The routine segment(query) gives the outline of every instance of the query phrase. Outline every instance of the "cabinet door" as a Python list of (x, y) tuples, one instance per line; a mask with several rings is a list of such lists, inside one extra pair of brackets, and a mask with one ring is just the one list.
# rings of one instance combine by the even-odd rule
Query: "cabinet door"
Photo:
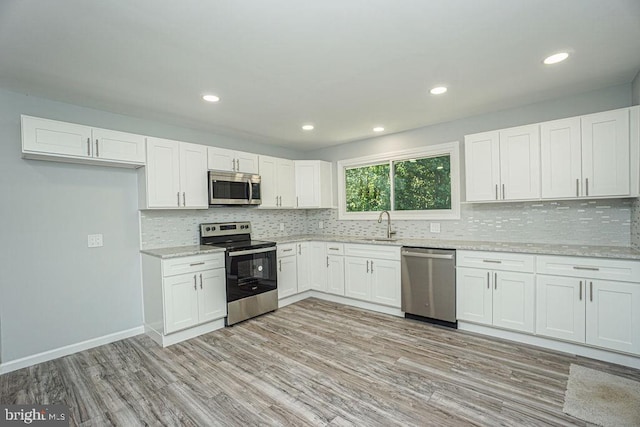
[(211, 170), (234, 171), (235, 165), (235, 160), (234, 151), (215, 147), (207, 147), (207, 159), (208, 169)]
[(83, 157), (91, 157), (93, 147), (91, 143), (91, 127), (26, 116), (21, 116), (22, 132), (22, 145), (23, 151), (39, 152), (53, 154)]
[(345, 296), (345, 260), (344, 256), (328, 255), (327, 258), (327, 292), (338, 295)]
[(165, 333), (169, 333), (190, 327), (199, 323), (198, 316), (198, 277), (196, 273), (169, 277), (163, 279), (164, 287), (165, 329)]
[(276, 167), (277, 159), (269, 156), (259, 156), (259, 172), (261, 176), (261, 198), (262, 200), (260, 208), (273, 208), (278, 206), (278, 196)]
[(371, 283), (370, 260), (365, 258), (353, 257), (345, 257), (345, 296), (368, 301), (371, 299)]
[(536, 334), (581, 343), (585, 343), (585, 308), (586, 286), (584, 280), (574, 277), (564, 277), (541, 275), (536, 275)]
[[(319, 291), (326, 292), (327, 288), (328, 266), (326, 248), (326, 244), (323, 242), (310, 242), (309, 246), (310, 256), (309, 268), (310, 288)], [(344, 281), (344, 271), (342, 271), (342, 281)]]
[(584, 196), (602, 196), (629, 195), (630, 185), (629, 158), (630, 154), (629, 119), (629, 109), (623, 109), (583, 116), (581, 120), (582, 128), (582, 169), (585, 189)]
[(297, 293), (297, 279), (296, 256), (290, 256), (286, 257), (280, 257), (278, 260), (278, 270), (277, 274), (278, 284), (278, 298), (281, 299), (293, 295)]
[(540, 177), (539, 124), (503, 130), (499, 132), (500, 148), (500, 175), (502, 199), (507, 200), (532, 199), (540, 197)]
[(377, 259), (372, 259), (370, 265), (372, 277), (371, 284), (371, 301), (377, 303), (398, 308), (400, 308), (401, 285), (400, 280), (401, 275), (400, 270), (400, 262)]
[(297, 267), (297, 291), (300, 292), (311, 289), (311, 273), (310, 269), (311, 261), (310, 242), (296, 243), (297, 259), (296, 258)]
[(541, 134), (541, 198), (569, 198), (581, 196), (582, 178), (582, 162), (580, 118), (577, 117), (542, 123), (540, 128)]
[(492, 324), (492, 308), (491, 271), (487, 270), (470, 268), (458, 267), (456, 273), (456, 306), (457, 318), (461, 320), (490, 325)]
[(277, 183), (278, 193), (281, 198), (280, 207), (283, 208), (294, 208), (296, 204), (295, 197), (295, 174), (294, 163), (292, 160), (278, 159), (277, 166)]
[(92, 128), (93, 146), (93, 153), (95, 158), (119, 161), (127, 163), (135, 163), (144, 164), (145, 160), (145, 137), (141, 135), (132, 134), (104, 129)]
[(640, 354), (640, 284), (597, 280), (589, 280), (585, 294), (587, 299), (586, 308), (586, 343), (615, 350), (636, 354)]
[(157, 138), (147, 137), (147, 160), (146, 165), (147, 193), (147, 207), (152, 208), (176, 208), (182, 205), (182, 201), (180, 197), (180, 163), (179, 142)]
[(500, 170), (499, 133), (496, 131), (465, 136), (465, 161), (466, 183), (466, 201), (486, 201), (499, 199)]
[(244, 152), (236, 151), (235, 154), (236, 163), (236, 167), (239, 172), (255, 174), (259, 173), (258, 155)]
[(500, 327), (529, 333), (533, 333), (535, 328), (534, 319), (535, 295), (534, 275), (525, 273), (493, 271), (493, 325)]
[(227, 313), (226, 290), (226, 277), (224, 268), (206, 270), (198, 273), (198, 303), (199, 323), (207, 322), (225, 317)]
[(320, 185), (319, 162), (309, 161), (295, 161), (296, 200), (297, 208), (307, 208), (320, 207)]
[(208, 208), (208, 192), (207, 169), (207, 146), (188, 143), (180, 143), (180, 186), (182, 207), (193, 208)]

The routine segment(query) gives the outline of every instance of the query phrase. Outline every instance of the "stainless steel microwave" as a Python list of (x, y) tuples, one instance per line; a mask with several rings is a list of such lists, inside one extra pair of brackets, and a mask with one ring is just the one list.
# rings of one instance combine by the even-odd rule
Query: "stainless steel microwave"
[(259, 205), (261, 202), (261, 180), (260, 175), (233, 172), (215, 171), (208, 171), (209, 183), (209, 205)]

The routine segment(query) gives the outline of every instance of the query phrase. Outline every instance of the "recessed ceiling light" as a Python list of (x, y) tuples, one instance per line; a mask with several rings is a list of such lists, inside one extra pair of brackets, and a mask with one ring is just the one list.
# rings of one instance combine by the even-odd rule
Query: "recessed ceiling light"
[(306, 131), (309, 131), (314, 129), (314, 126), (310, 124), (307, 124), (302, 126), (302, 129)]
[(220, 101), (220, 99), (219, 97), (215, 95), (212, 95), (208, 94), (210, 95), (205, 95), (201, 98), (203, 98), (203, 100), (210, 102), (216, 102)]
[(568, 58), (569, 54), (566, 52), (561, 52), (550, 56), (544, 59), (543, 63), (547, 65), (555, 64), (563, 61)]
[(383, 132), (385, 130), (384, 127), (378, 126), (376, 127), (374, 127), (373, 130), (375, 132)]
[(447, 88), (443, 86), (439, 86), (431, 89), (430, 92), (431, 94), (436, 95), (445, 94), (443, 93), (447, 92)]

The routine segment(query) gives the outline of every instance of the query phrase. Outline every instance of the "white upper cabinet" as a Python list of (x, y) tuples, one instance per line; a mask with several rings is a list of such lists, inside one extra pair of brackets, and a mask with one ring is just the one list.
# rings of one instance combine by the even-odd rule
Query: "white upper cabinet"
[(22, 125), (22, 149), (24, 158), (44, 159), (69, 162), (130, 167), (138, 167), (144, 165), (145, 159), (145, 136), (133, 134), (38, 118), (23, 115), (21, 119)]
[(538, 198), (540, 194), (539, 173), (539, 130), (538, 125), (529, 125), (497, 131), (487, 132), (465, 136), (465, 150), (467, 201), (523, 200), (527, 199)]
[(139, 180), (140, 208), (145, 209), (161, 208), (165, 209), (190, 208), (188, 209), (208, 208), (207, 187), (207, 161), (206, 146), (156, 138), (149, 137), (147, 141), (147, 165), (139, 174)]
[(331, 163), (317, 160), (305, 160), (303, 161), (295, 161), (296, 203), (296, 207), (301, 208), (330, 208), (333, 202), (332, 183), (332, 168)]
[(542, 198), (571, 198), (631, 195), (630, 180), (631, 154), (629, 119), (629, 109), (622, 109), (549, 122), (541, 123), (541, 142)]
[(295, 177), (294, 162), (290, 160), (266, 156), (259, 156), (259, 172), (261, 176), (261, 194), (262, 202), (259, 208), (295, 208)]
[(220, 170), (233, 172), (237, 172), (257, 174), (259, 170), (258, 159), (258, 155), (244, 152), (213, 147), (208, 147), (207, 151), (208, 165), (208, 170)]
[(629, 125), (629, 109), (622, 109), (585, 116), (581, 117), (582, 133), (582, 169), (584, 180), (584, 196), (601, 196), (630, 195), (630, 148)]

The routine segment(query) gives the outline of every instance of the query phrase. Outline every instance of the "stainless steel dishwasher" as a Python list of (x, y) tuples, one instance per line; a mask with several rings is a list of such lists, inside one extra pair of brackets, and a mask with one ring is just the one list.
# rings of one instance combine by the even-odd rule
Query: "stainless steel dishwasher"
[(401, 308), (405, 313), (405, 317), (426, 321), (452, 327), (457, 327), (456, 312), (455, 263), (455, 250), (434, 249), (410, 247), (403, 247), (401, 263)]

